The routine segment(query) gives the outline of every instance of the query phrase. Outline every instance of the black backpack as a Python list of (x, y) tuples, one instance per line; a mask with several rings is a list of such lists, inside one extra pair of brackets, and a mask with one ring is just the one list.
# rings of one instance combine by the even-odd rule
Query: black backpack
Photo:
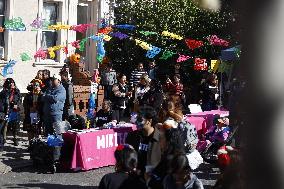
[(68, 122), (70, 123), (71, 127), (71, 129), (77, 129), (79, 130), (86, 129), (86, 124), (85, 120), (82, 116), (78, 115), (71, 115), (70, 117), (69, 115)]

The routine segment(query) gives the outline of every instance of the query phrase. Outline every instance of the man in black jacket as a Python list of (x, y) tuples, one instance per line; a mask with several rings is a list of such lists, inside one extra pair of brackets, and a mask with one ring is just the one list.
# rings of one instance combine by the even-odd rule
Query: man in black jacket
[(156, 117), (157, 115), (155, 110), (151, 107), (146, 106), (142, 108), (141, 109), (137, 120), (137, 124), (138, 130), (129, 133), (126, 139), (126, 143), (132, 145), (134, 148), (138, 153), (138, 164), (137, 169), (142, 172), (139, 173), (144, 176), (145, 170), (145, 166), (151, 166), (156, 167), (160, 161), (161, 157), (161, 149), (159, 143), (160, 134), (158, 128), (157, 130), (154, 126), (156, 123)]
[(60, 72), (62, 84), (66, 91), (66, 99), (64, 104), (63, 115), (62, 117), (63, 121), (66, 120), (68, 120), (69, 117), (72, 113), (74, 108), (73, 99), (74, 96), (73, 91), (73, 85), (71, 81), (69, 79), (68, 72), (65, 70), (64, 70)]

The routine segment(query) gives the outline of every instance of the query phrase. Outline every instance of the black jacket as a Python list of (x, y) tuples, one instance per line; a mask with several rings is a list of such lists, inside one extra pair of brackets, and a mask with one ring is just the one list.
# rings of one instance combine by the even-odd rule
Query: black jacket
[(66, 81), (62, 82), (62, 84), (66, 91), (66, 98), (65, 102), (64, 107), (65, 108), (69, 109), (71, 105), (72, 107), (73, 105), (73, 97), (74, 99), (73, 84), (69, 81)]
[(11, 91), (7, 89), (3, 89), (0, 93), (0, 112), (7, 114), (9, 113), (10, 109), (13, 109), (13, 106), (16, 105), (18, 106), (18, 108), (21, 103), (21, 95), (19, 89), (16, 88), (14, 92), (14, 97), (12, 101), (10, 102)]
[[(159, 142), (160, 132), (156, 129), (155, 128), (153, 135), (153, 136), (149, 143), (149, 146), (147, 154), (147, 161), (146, 159), (147, 165), (151, 165), (155, 167), (157, 166), (161, 159), (161, 150)], [(142, 130), (137, 130), (128, 134), (127, 138), (126, 139), (126, 143), (132, 145), (136, 151), (139, 151), (139, 145), (141, 141), (142, 141), (144, 136)], [(145, 164), (144, 167), (146, 166)], [(138, 154), (139, 156), (139, 153)], [(143, 173), (143, 170), (142, 171)]]
[[(126, 96), (120, 96), (118, 93), (117, 95), (114, 91), (113, 99), (112, 100), (114, 108), (119, 108), (123, 106), (124, 106), (124, 102), (126, 104), (128, 101), (128, 97)], [(118, 87), (119, 91), (119, 93), (124, 94), (128, 93), (129, 91), (129, 89), (127, 85), (126, 84), (124, 88), (119, 84), (115, 84), (113, 87), (113, 88)]]
[(150, 91), (152, 90), (149, 91), (144, 94), (142, 99), (141, 100), (141, 104), (143, 105), (147, 105), (152, 107), (157, 111), (155, 112), (159, 112), (163, 102), (163, 96), (162, 92), (158, 91)]

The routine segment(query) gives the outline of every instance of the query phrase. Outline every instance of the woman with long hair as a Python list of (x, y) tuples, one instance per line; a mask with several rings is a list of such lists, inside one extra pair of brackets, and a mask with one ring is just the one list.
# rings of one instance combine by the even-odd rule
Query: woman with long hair
[(0, 112), (4, 113), (8, 118), (8, 124), (5, 124), (3, 129), (4, 144), (6, 141), (7, 125), (12, 129), (14, 145), (16, 146), (18, 145), (18, 141), (17, 139), (20, 128), (20, 119), (19, 110), (20, 112), (19, 106), (21, 102), (21, 95), (20, 91), (16, 86), (15, 81), (11, 78), (7, 78), (4, 83), (3, 88), (3, 89), (0, 94)]
[(129, 144), (125, 144), (123, 145), (119, 145), (116, 149), (115, 153), (114, 154), (116, 161), (115, 168), (115, 172), (104, 175), (100, 182), (98, 189), (130, 189), (134, 188), (139, 189), (146, 189), (146, 185), (140, 180), (136, 173), (136, 169), (138, 162), (138, 157), (137, 153), (132, 146), (128, 145)]
[(182, 139), (180, 131), (177, 129), (171, 128), (160, 133), (160, 145), (162, 152), (162, 157), (160, 163), (154, 169), (152, 172), (145, 173), (145, 179), (148, 186), (148, 187), (158, 189), (162, 189), (163, 187), (163, 183), (162, 183), (164, 178), (167, 174), (168, 165), (176, 154), (184, 153), (185, 152), (184, 147), (184, 143)]

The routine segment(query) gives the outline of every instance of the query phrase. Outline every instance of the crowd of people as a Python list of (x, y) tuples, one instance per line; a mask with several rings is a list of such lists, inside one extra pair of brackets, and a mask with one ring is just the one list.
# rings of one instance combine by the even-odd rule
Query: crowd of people
[[(94, 114), (93, 127), (101, 127), (110, 122), (116, 124), (123, 121), (129, 122), (130, 114), (136, 112), (137, 116), (135, 122), (137, 130), (129, 133), (124, 144), (118, 146), (114, 155), (116, 160), (115, 173), (105, 174), (100, 183), (99, 189), (140, 188), (150, 188), (157, 189), (161, 188), (170, 189), (178, 188), (193, 189), (203, 188), (202, 182), (193, 173), (188, 161), (187, 155), (193, 147), (184, 136), (180, 127), (184, 121), (184, 111), (188, 109), (189, 99), (184, 91), (185, 77), (180, 64), (176, 62), (172, 75), (167, 77), (164, 82), (159, 80), (155, 62), (149, 62), (148, 70), (144, 69), (144, 63), (139, 63), (136, 69), (129, 75), (117, 73), (109, 62), (104, 69), (100, 71), (101, 84), (104, 88), (104, 100), (101, 109)], [(63, 121), (69, 121), (71, 116), (74, 116), (74, 94), (72, 81), (69, 76), (68, 67), (64, 66), (58, 74), (51, 76), (49, 70), (40, 70), (27, 87), (28, 91), (23, 100), (24, 114), (23, 129), (27, 131), (29, 140), (39, 135), (47, 136), (54, 134), (54, 124)], [(21, 94), (13, 79), (7, 78), (0, 94), (0, 147), (2, 151), (7, 137), (7, 129), (13, 132), (14, 145), (18, 145), (18, 134), (20, 127), (20, 115)], [(218, 96), (218, 80), (216, 74), (209, 74), (199, 85), (199, 102), (203, 111), (209, 111), (217, 108)], [(214, 127), (204, 137), (209, 141), (206, 145), (215, 141), (226, 141), (228, 121), (219, 118)], [(59, 160), (58, 152), (55, 160)]]

